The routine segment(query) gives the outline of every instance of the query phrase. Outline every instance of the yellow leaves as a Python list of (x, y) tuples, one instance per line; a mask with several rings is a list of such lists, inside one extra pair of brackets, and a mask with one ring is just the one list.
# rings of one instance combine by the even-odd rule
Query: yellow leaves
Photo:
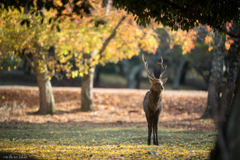
[[(67, 74), (67, 78), (81, 76), (87, 73), (88, 68), (91, 66), (97, 65), (99, 62), (103, 64), (109, 62), (116, 62), (124, 58), (130, 58), (135, 55), (138, 55), (139, 50), (142, 49), (148, 51), (149, 53), (156, 52), (156, 49), (159, 44), (155, 32), (150, 28), (145, 28), (143, 29), (133, 21), (134, 15), (127, 15), (127, 17), (119, 27), (115, 36), (110, 42), (101, 56), (101, 60), (99, 55), (95, 55), (90, 59), (86, 58), (84, 59), (82, 55), (87, 54), (99, 53), (102, 48), (105, 41), (112, 33), (112, 32), (122, 17), (126, 15), (126, 11), (122, 10), (112, 9), (106, 17), (105, 13), (105, 9), (101, 9), (101, 1), (99, 1), (92, 4), (97, 7), (91, 16), (87, 16), (83, 18), (73, 15), (73, 17), (68, 17), (64, 16), (60, 17), (61, 23), (57, 21), (53, 21), (48, 25), (49, 20), (56, 15), (56, 10), (51, 9), (51, 10), (45, 12), (43, 24), (41, 16), (23, 14), (15, 10), (5, 11), (0, 11), (0, 15), (2, 16), (0, 36), (4, 43), (1, 43), (1, 47), (5, 48), (10, 51), (26, 49), (30, 52), (35, 53), (34, 43), (38, 43), (44, 50), (48, 50), (50, 46), (54, 46), (55, 50), (55, 54), (62, 66), (56, 64), (48, 61), (47, 56), (43, 64), (48, 64), (49, 69), (53, 74), (61, 70), (69, 72)], [(75, 61), (78, 68), (78, 72), (71, 72), (72, 65), (65, 64), (71, 60)], [(29, 27), (18, 24), (24, 19), (29, 19), (31, 22)], [(104, 25), (95, 26), (96, 20), (104, 20)], [(54, 0), (53, 3), (58, 6), (62, 6), (61, 0)], [(46, 68), (40, 65), (40, 70), (42, 74)], [(60, 27), (61, 31), (58, 33), (56, 25)], [(64, 10), (65, 14), (69, 12), (69, 10)]]
[(78, 71), (76, 70), (77, 71), (72, 71), (72, 78), (78, 77)]
[[(0, 142), (0, 146), (3, 151), (12, 151), (26, 155), (30, 154), (35, 156), (40, 159), (50, 159), (54, 158), (61, 159), (204, 159), (208, 158), (208, 155), (211, 149), (212, 148), (207, 148), (206, 150), (202, 149), (198, 149), (194, 147), (194, 149), (183, 149), (179, 145), (174, 146), (170, 146), (166, 143), (156, 147), (157, 146), (151, 145), (153, 146), (135, 144), (131, 144), (109, 145), (102, 144), (90, 145), (86, 145), (82, 144), (82, 145), (72, 143), (71, 145), (67, 144), (66, 145), (62, 145), (63, 142), (58, 142), (50, 141), (50, 144), (48, 146), (48, 142), (44, 141), (40, 142), (31, 142), (27, 144), (27, 145), (21, 142), (13, 140), (6, 140)], [(158, 153), (157, 155), (153, 156), (148, 154), (148, 151), (154, 151)], [(92, 139), (91, 142), (96, 143), (95, 139)]]
[(178, 45), (182, 46), (182, 54), (187, 54), (185, 53), (192, 51), (190, 50), (194, 49), (195, 45), (194, 44), (194, 40), (196, 40), (196, 32), (194, 30), (190, 30), (187, 32), (179, 29), (176, 31), (171, 30), (171, 29), (167, 27), (165, 28), (168, 32), (171, 40), (170, 43), (170, 49), (174, 48), (173, 47), (173, 45)]

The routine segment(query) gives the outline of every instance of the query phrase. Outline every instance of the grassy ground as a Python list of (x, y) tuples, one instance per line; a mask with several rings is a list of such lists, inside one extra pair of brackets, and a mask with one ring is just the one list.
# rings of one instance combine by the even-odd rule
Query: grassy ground
[[(69, 158), (67, 159), (96, 158), (103, 158), (110, 159), (114, 158), (139, 159), (154, 159), (158, 158), (173, 159), (184, 159), (188, 158), (193, 159), (207, 159), (210, 149), (213, 145), (214, 139), (216, 132), (212, 132), (188, 131), (172, 129), (159, 129), (160, 145), (158, 146), (150, 146), (146, 145), (147, 133), (147, 128), (135, 127), (80, 127), (76, 124), (52, 123), (47, 123), (45, 124), (14, 124), (2, 125), (0, 133), (0, 147), (1, 151), (10, 151), (23, 154), (26, 156), (33, 156), (42, 159), (62, 159)], [(152, 156), (147, 154), (148, 151), (154, 151), (158, 152), (158, 156)]]
[[(40, 159), (143, 159), (207, 159), (216, 137), (216, 129), (213, 120), (199, 119), (203, 112), (207, 101), (207, 92), (201, 91), (164, 91), (163, 98), (164, 108), (160, 118), (159, 127), (159, 146), (147, 146), (147, 124), (144, 112), (142, 108), (142, 100), (147, 90), (119, 89), (93, 89), (93, 99), (96, 109), (89, 112), (81, 112), (79, 109), (81, 105), (81, 95), (79, 87), (67, 88), (53, 87), (53, 91), (58, 112), (53, 115), (33, 115), (39, 109), (39, 95), (37, 87), (21, 87), (5, 86), (0, 88), (0, 157), (2, 152), (18, 153), (25, 156), (36, 157)], [(153, 156), (148, 154), (149, 151), (156, 151), (159, 155)]]

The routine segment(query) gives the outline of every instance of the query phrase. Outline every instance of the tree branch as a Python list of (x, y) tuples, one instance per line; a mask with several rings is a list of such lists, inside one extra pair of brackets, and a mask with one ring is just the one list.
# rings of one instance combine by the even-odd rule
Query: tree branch
[(107, 38), (102, 47), (98, 54), (100, 55), (100, 59), (103, 57), (103, 53), (110, 42), (112, 38), (113, 39), (114, 38), (117, 32), (116, 31), (124, 20), (125, 20), (126, 16), (123, 16), (117, 25), (112, 32), (111, 35)]
[(29, 58), (25, 55), (23, 58), (26, 60), (31, 69), (35, 72), (34, 66)]

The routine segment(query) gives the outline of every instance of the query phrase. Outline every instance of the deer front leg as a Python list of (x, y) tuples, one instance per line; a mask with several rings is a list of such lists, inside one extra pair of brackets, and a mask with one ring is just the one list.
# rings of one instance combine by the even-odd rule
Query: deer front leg
[(154, 145), (159, 145), (158, 140), (158, 119), (154, 119), (154, 124), (153, 122), (154, 127), (152, 128), (154, 128), (153, 133), (154, 137), (153, 135), (154, 139)]
[(154, 141), (154, 145), (159, 145), (158, 140), (158, 130), (159, 116), (155, 116), (157, 117), (153, 119), (153, 133)]

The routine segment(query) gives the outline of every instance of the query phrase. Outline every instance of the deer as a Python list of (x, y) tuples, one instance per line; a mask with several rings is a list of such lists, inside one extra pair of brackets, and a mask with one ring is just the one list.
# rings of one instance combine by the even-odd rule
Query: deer
[(151, 74), (148, 69), (148, 62), (144, 60), (144, 55), (142, 55), (142, 60), (144, 64), (144, 66), (148, 74), (148, 77), (151, 84), (150, 91), (147, 92), (144, 98), (143, 103), (143, 107), (147, 121), (148, 125), (148, 145), (151, 145), (151, 140), (152, 130), (153, 132), (153, 144), (155, 145), (159, 145), (158, 140), (158, 126), (160, 115), (162, 111), (163, 107), (162, 96), (162, 92), (164, 89), (163, 83), (164, 84), (166, 83), (168, 78), (162, 78), (163, 75), (167, 67), (167, 64), (164, 69), (163, 64), (163, 60), (161, 56), (161, 62), (156, 62), (161, 65), (162, 71), (159, 77), (160, 78), (155, 78), (154, 74), (153, 73)]

